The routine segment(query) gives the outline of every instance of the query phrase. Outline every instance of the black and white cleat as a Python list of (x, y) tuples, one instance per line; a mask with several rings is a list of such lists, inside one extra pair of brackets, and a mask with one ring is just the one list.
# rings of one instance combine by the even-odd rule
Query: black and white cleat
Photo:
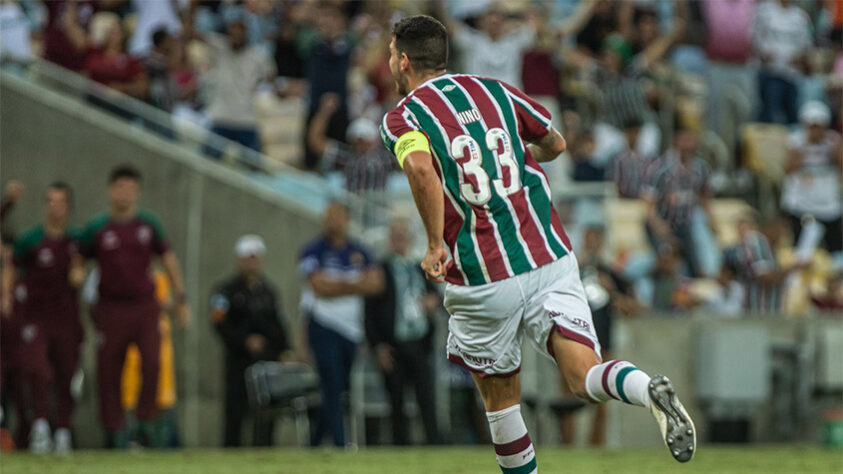
[(696, 452), (696, 431), (692, 420), (677, 396), (670, 380), (664, 376), (657, 375), (651, 378), (648, 387), (650, 399), (650, 410), (658, 424), (666, 446), (676, 460), (683, 463), (691, 460)]

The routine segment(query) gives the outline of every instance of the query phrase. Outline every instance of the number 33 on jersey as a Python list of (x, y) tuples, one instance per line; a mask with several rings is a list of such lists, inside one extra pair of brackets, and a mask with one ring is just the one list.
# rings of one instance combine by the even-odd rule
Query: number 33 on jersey
[(431, 154), (445, 193), (445, 242), (450, 250), (455, 264), (446, 277), (447, 282), (462, 285), (482, 285), (521, 274), (560, 258), (570, 252), (570, 244), (552, 203), (547, 178), (526, 147), (527, 143), (537, 141), (549, 132), (550, 115), (545, 108), (518, 90), (500, 81), (475, 76), (446, 74), (429, 80), (414, 90), (382, 119), (381, 136), (386, 147), (397, 156), (401, 165), (406, 155), (422, 146)]

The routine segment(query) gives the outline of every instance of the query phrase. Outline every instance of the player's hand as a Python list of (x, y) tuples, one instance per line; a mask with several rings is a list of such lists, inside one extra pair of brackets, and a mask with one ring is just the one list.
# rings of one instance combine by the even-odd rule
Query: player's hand
[(394, 365), (393, 348), (385, 344), (378, 344), (375, 349), (376, 349), (376, 356), (378, 364), (383, 371), (387, 373), (391, 373), (394, 369)]
[(422, 259), (421, 267), (425, 274), (428, 280), (441, 283), (445, 281), (444, 279), (447, 269), (447, 264), (448, 253), (442, 244), (435, 247), (429, 247), (423, 260)]
[(320, 97), (319, 112), (324, 114), (329, 115), (333, 114), (340, 106), (340, 98), (339, 94), (335, 93), (325, 93)]
[(11, 202), (17, 202), (20, 198), (24, 191), (24, 187), (22, 183), (14, 180), (7, 183), (4, 192), (4, 198)]
[(266, 339), (262, 335), (256, 334), (250, 334), (246, 339), (245, 344), (246, 348), (251, 354), (256, 356), (261, 353), (264, 349), (266, 345)]
[(181, 328), (185, 328), (190, 323), (191, 319), (191, 312), (189, 307), (185, 302), (175, 304), (174, 315), (177, 322)]
[(0, 304), (0, 313), (3, 319), (10, 319), (12, 314), (12, 302), (8, 298), (4, 298)]

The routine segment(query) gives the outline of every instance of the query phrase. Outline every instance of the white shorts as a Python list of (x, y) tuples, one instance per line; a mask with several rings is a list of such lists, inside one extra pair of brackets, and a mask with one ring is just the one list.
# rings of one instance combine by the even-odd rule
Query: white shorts
[(553, 358), (550, 342), (551, 331), (556, 329), (565, 337), (589, 346), (600, 356), (600, 348), (593, 325), (591, 313), (581, 281), (576, 258), (571, 253), (560, 259), (528, 272), (504, 280), (477, 286), (446, 285), (444, 305), (450, 315), (447, 348), (449, 360), (468, 369), (481, 377), (514, 375), (520, 371), (522, 342), (525, 333), (540, 353)]

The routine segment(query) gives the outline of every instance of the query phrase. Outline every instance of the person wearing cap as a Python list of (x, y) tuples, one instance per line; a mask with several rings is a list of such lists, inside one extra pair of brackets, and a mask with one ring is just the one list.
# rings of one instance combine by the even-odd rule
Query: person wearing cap
[(840, 183), (843, 166), (843, 148), (841, 148), (841, 136), (829, 128), (831, 121), (830, 109), (824, 103), (817, 101), (808, 101), (801, 107), (799, 117), (802, 126), (790, 136), (788, 144), (788, 156), (785, 165), (786, 174), (782, 188), (781, 207), (788, 215), (794, 228), (798, 240), (805, 220), (813, 218), (825, 227), (824, 240), (825, 249), (831, 252), (843, 251), (843, 227), (841, 221)]
[[(257, 361), (277, 361), (289, 349), (287, 333), (283, 324), (278, 293), (274, 284), (267, 279), (262, 270), (263, 258), (266, 252), (266, 247), (262, 238), (256, 235), (244, 235), (237, 240), (235, 247), (237, 266), (236, 274), (223, 281), (216, 288), (211, 299), (211, 316), (215, 329), (221, 338), (225, 349), (225, 386), (224, 447), (237, 447), (242, 445), (242, 425), (249, 413), (245, 374), (247, 368)], [(271, 446), (273, 442), (274, 421), (255, 422), (253, 442), (257, 446)]]
[(307, 135), (308, 143), (312, 151), (321, 157), (320, 167), (323, 172), (338, 171), (344, 175), (346, 189), (353, 192), (359, 192), (384, 189), (390, 172), (397, 170), (395, 160), (380, 144), (380, 138), (378, 126), (375, 122), (365, 117), (358, 118), (351, 122), (346, 133), (348, 144), (328, 137), (328, 126), (331, 118), (340, 106), (340, 95), (332, 93), (327, 93), (322, 96), (319, 107), (310, 124)]

